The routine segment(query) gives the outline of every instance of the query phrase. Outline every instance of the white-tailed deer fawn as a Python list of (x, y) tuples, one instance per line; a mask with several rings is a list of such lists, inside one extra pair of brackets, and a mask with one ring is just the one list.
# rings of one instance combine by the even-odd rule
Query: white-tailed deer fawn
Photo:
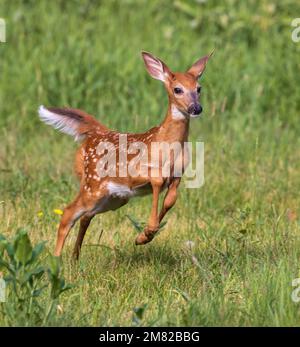
[[(163, 82), (168, 93), (169, 103), (167, 113), (162, 123), (144, 133), (136, 134), (130, 133), (124, 134), (111, 130), (83, 111), (69, 108), (48, 108), (41, 106), (39, 110), (39, 115), (42, 121), (83, 141), (75, 158), (76, 172), (80, 179), (80, 190), (74, 201), (65, 208), (58, 231), (55, 255), (60, 256), (67, 236), (76, 221), (80, 218), (80, 228), (74, 250), (74, 256), (78, 258), (83, 240), (87, 229), (92, 219), (96, 214), (117, 209), (126, 204), (131, 197), (152, 193), (152, 207), (147, 227), (136, 237), (136, 244), (140, 245), (150, 242), (158, 230), (160, 223), (169, 209), (176, 203), (177, 191), (180, 181), (180, 176), (174, 175), (175, 169), (183, 172), (188, 163), (188, 153), (182, 149), (171, 155), (168, 165), (171, 168), (168, 175), (163, 175), (162, 170), (165, 162), (161, 154), (154, 153), (152, 143), (164, 143), (171, 144), (175, 142), (183, 145), (188, 139), (190, 117), (197, 117), (202, 111), (199, 99), (201, 88), (198, 81), (204, 70), (210, 55), (203, 57), (197, 61), (184, 73), (174, 73), (161, 60), (146, 52), (142, 52), (143, 59), (147, 70), (152, 77)], [(146, 150), (149, 163), (136, 165), (134, 175), (125, 170), (125, 175), (120, 173), (135, 156), (129, 151), (127, 146), (136, 142), (143, 145)], [(158, 204), (160, 192), (167, 188), (160, 214)], [(108, 160), (104, 166), (98, 165), (107, 154), (115, 160), (114, 168), (107, 166), (113, 166), (113, 161)], [(104, 146), (105, 150), (99, 151), (102, 144), (110, 144), (119, 150), (115, 152)], [(119, 139), (126, 134), (127, 145), (121, 147)], [(102, 171), (109, 171), (115, 174), (102, 174)], [(153, 165), (154, 157), (159, 160)]]

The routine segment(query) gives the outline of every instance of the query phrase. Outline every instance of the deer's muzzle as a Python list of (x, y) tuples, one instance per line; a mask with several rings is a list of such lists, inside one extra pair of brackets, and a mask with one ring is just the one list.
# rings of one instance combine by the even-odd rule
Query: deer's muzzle
[(189, 115), (194, 116), (195, 116), (199, 115), (202, 111), (202, 107), (201, 105), (197, 103), (198, 104), (192, 104), (188, 107), (188, 111)]

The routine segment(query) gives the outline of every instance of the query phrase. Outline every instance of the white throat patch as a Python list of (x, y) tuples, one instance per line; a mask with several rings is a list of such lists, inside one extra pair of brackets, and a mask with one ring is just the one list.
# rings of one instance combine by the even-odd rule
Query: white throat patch
[(173, 104), (172, 103), (171, 110), (172, 118), (176, 120), (178, 120), (185, 119), (185, 115)]

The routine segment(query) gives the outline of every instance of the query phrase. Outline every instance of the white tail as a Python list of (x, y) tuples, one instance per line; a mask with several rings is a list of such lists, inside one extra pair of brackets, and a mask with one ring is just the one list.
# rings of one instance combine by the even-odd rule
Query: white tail
[(47, 124), (62, 132), (75, 137), (75, 141), (79, 140), (80, 138), (79, 129), (79, 121), (75, 118), (71, 118), (70, 116), (61, 114), (55, 113), (49, 110), (42, 105), (41, 104), (38, 111), (40, 119)]
[(40, 119), (47, 124), (62, 132), (75, 137), (75, 141), (81, 140), (90, 132), (97, 130), (106, 130), (107, 128), (101, 124), (94, 118), (90, 115), (81, 110), (77, 109), (67, 108), (47, 108), (41, 105), (38, 111)]

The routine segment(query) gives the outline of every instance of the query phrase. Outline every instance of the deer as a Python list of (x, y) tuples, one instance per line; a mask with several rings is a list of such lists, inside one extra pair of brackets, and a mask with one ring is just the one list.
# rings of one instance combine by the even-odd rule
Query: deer
[[(189, 163), (189, 153), (183, 149), (170, 156), (169, 165), (172, 169), (168, 175), (162, 175), (163, 160), (160, 153), (153, 171), (151, 158), (157, 156), (150, 148), (153, 143), (170, 143), (177, 142), (182, 144), (188, 140), (190, 119), (199, 117), (202, 111), (202, 107), (200, 103), (201, 86), (199, 80), (212, 53), (199, 59), (188, 69), (184, 72), (172, 72), (164, 62), (150, 53), (142, 51), (142, 56), (146, 69), (151, 77), (162, 82), (168, 95), (168, 106), (166, 116), (160, 124), (143, 133), (122, 133), (110, 129), (84, 111), (67, 107), (59, 108), (40, 106), (38, 111), (40, 119), (47, 124), (61, 131), (74, 137), (76, 141), (80, 141), (81, 145), (76, 152), (75, 161), (75, 172), (80, 182), (80, 187), (75, 199), (64, 209), (58, 230), (54, 255), (60, 257), (67, 237), (75, 223), (80, 219), (80, 226), (73, 253), (75, 259), (79, 258), (84, 237), (92, 219), (97, 214), (115, 210), (127, 204), (132, 197), (137, 196), (152, 195), (152, 205), (148, 222), (143, 231), (138, 234), (135, 241), (135, 245), (144, 245), (151, 241), (156, 234), (163, 219), (167, 213), (174, 205), (177, 199), (181, 176), (174, 175), (175, 168), (179, 168), (183, 173)], [(132, 160), (133, 154), (128, 153), (126, 146), (120, 147), (119, 140), (121, 136), (126, 136), (128, 143), (131, 144), (135, 142), (143, 144), (148, 151), (147, 157), (150, 163), (142, 173), (142, 165), (136, 167), (137, 174), (132, 174), (120, 175), (121, 165), (128, 165), (121, 163), (121, 156)], [(108, 169), (109, 164), (97, 171), (97, 162), (110, 153), (110, 147), (100, 153), (96, 149), (103, 143), (108, 143), (120, 149), (115, 157), (116, 164), (115, 175), (102, 175), (101, 170)], [(159, 208), (159, 196), (166, 189), (161, 208)]]

